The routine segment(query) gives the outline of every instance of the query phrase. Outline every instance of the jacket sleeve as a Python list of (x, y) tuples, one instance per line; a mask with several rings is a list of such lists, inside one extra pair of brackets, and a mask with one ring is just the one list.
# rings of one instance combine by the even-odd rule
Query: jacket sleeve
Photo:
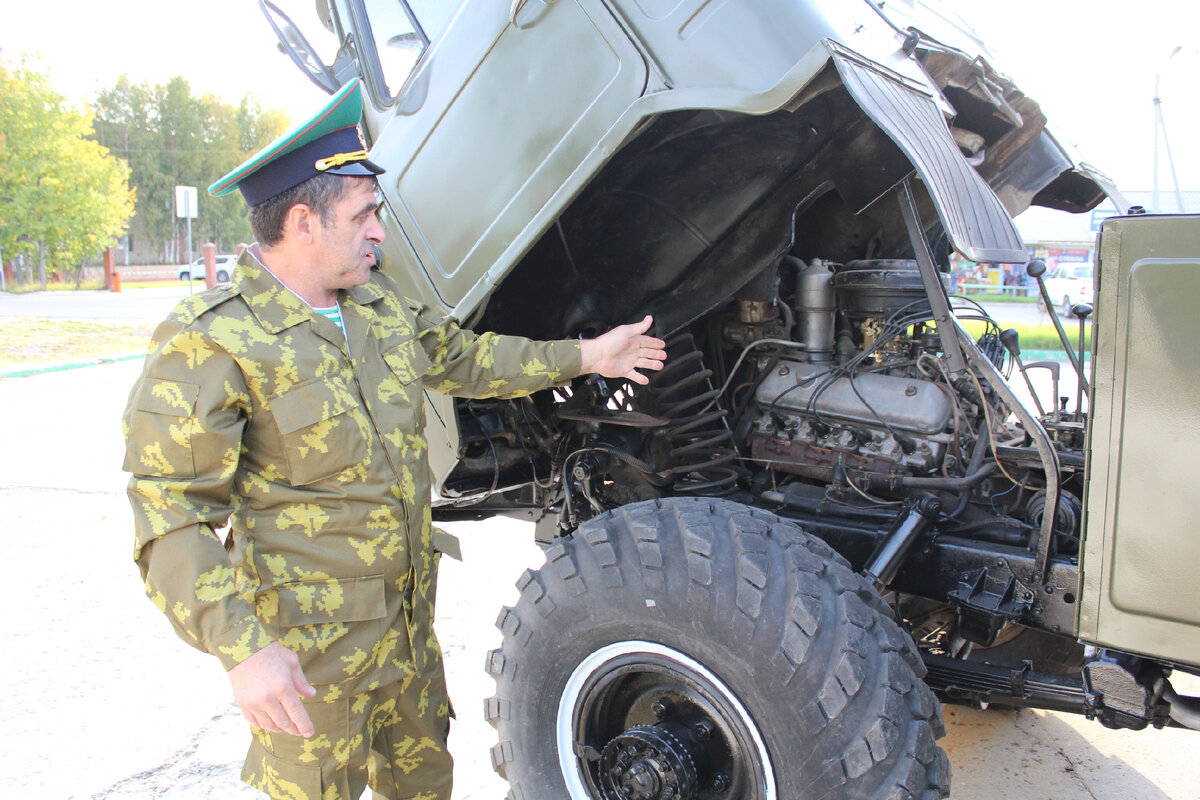
[(250, 598), (238, 595), (232, 563), (216, 530), (224, 526), (232, 513), (232, 486), (239, 458), (243, 425), (250, 406), (245, 380), (232, 357), (183, 320), (173, 318), (159, 325), (142, 375), (133, 388), (123, 418), (126, 447), (124, 470), (133, 473), (127, 489), (135, 520), (135, 555), (149, 598), (164, 612), (182, 639), (216, 656), (227, 670), (274, 641), (255, 616)]
[(424, 383), (426, 387), (443, 394), (475, 398), (512, 398), (566, 383), (580, 374), (581, 362), (580, 343), (572, 340), (540, 341), (488, 332), (477, 335), (459, 327), (457, 320), (432, 309), (409, 301), (416, 318), (417, 337), (431, 365), (425, 372)]

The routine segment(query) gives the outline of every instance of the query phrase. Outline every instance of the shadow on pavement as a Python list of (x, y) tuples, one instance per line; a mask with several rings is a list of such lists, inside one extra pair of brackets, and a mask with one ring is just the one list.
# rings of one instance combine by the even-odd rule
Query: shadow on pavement
[(1111, 753), (1110, 738), (1120, 739), (1123, 754), (1131, 744), (1151, 746), (1136, 750), (1152, 749), (1153, 740), (1161, 731), (1112, 731), (1082, 717), (1034, 710), (1011, 711), (991, 710), (985, 711), (959, 706), (945, 706), (943, 710), (948, 735), (939, 742), (952, 759), (952, 796), (957, 800), (1006, 800), (1051, 798), (1058, 800), (1184, 800), (1185, 794), (1169, 794), (1142, 772), (1144, 764), (1135, 765)]

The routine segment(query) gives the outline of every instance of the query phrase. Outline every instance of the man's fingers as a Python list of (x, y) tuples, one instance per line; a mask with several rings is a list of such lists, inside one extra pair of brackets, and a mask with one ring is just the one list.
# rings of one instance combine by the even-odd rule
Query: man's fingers
[(265, 712), (271, 721), (277, 731), (296, 736), (300, 735), (298, 729), (293, 723), (286, 708), (281, 703), (286, 704), (287, 700), (281, 696), (278, 702), (272, 702), (265, 708)]
[(317, 691), (306, 680), (295, 653), (278, 642), (273, 642), (230, 669), (228, 675), (236, 701), (250, 724), (263, 730), (307, 737), (313, 735), (313, 725), (297, 694), (313, 697)]
[(664, 350), (665, 346), (665, 342), (655, 337), (641, 335), (634, 338), (638, 347), (650, 349)]
[(250, 725), (256, 728), (269, 732), (279, 733), (284, 732), (264, 709), (253, 710), (243, 707), (242, 709), (243, 715)]
[(307, 738), (313, 736), (314, 728), (309, 715), (297, 696), (286, 694), (280, 697), (283, 712), (287, 715), (288, 728), (287, 732)]
[(289, 691), (283, 691), (275, 698), (264, 698), (253, 706), (241, 706), (243, 716), (251, 725), (264, 731), (281, 733), (308, 738), (314, 734), (314, 727), (306, 710), (297, 696)]
[(297, 658), (296, 663), (292, 670), (292, 682), (297, 692), (301, 695), (308, 697), (314, 697), (316, 694), (316, 689), (309, 683), (304, 675)]

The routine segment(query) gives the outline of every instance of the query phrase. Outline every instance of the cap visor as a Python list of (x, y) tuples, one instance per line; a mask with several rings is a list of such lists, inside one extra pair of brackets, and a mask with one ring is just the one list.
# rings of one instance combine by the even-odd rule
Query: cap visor
[(324, 170), (326, 174), (333, 174), (345, 176), (367, 176), (383, 174), (385, 170), (369, 160), (363, 160), (359, 161), (351, 162)]

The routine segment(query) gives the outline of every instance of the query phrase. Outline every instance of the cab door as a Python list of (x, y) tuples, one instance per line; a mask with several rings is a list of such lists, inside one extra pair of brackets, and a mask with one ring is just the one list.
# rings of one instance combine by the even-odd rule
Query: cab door
[(1200, 351), (1194, 344), (1200, 336), (1200, 318), (1195, 311), (1200, 295), (1200, 215), (1141, 215), (1109, 218), (1102, 225), (1095, 278), (1097, 283), (1088, 451), (1088, 472), (1078, 636), (1085, 641), (1200, 667), (1200, 588), (1195, 573), (1200, 560), (1200, 542), (1193, 505), (1196, 454), (1200, 451)]
[(644, 60), (601, 0), (478, 0), (459, 5), (431, 0), (337, 0), (348, 45), (353, 47), (369, 98), (364, 121), (372, 147), (372, 159), (388, 170), (380, 182), (389, 205), (443, 305), (455, 308), (478, 282), (488, 277), (492, 283), (514, 264), (570, 198), (554, 195), (625, 111), (645, 90), (647, 70)]

